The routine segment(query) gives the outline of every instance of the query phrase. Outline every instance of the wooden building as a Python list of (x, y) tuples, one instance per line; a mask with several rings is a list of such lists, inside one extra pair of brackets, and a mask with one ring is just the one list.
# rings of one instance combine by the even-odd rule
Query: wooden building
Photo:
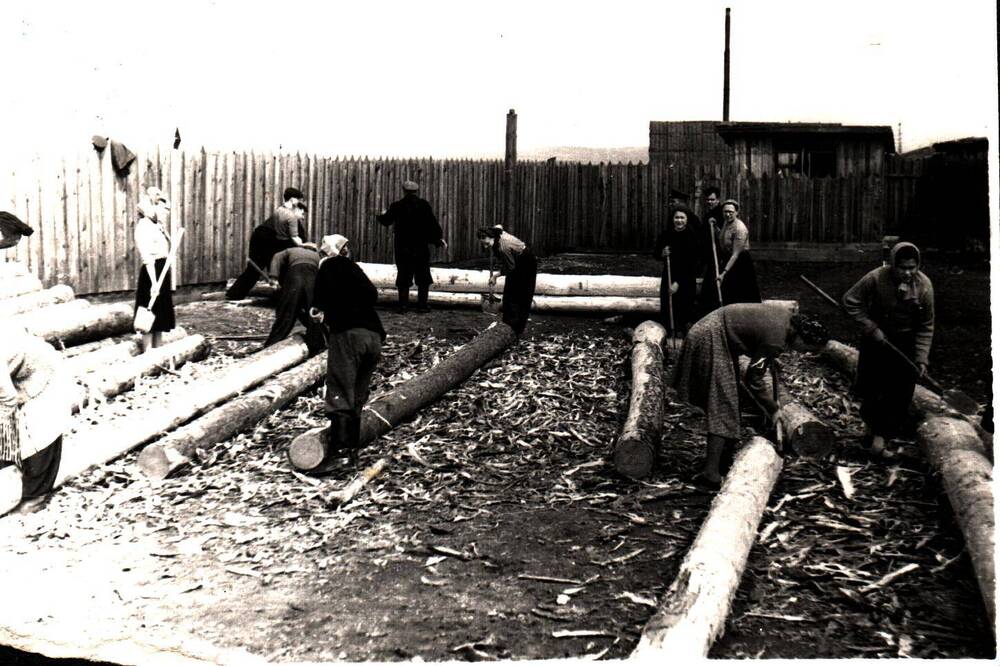
[(755, 176), (800, 174), (811, 178), (882, 175), (885, 156), (894, 152), (894, 135), (890, 126), (851, 126), (834, 123), (795, 123), (688, 121), (668, 122), (652, 121), (650, 125), (650, 161), (656, 163), (702, 165), (731, 164), (741, 171)]

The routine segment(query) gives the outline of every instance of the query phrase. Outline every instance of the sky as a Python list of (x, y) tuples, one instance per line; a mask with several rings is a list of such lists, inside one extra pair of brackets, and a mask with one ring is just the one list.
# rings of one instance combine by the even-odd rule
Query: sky
[(170, 143), (178, 126), (186, 148), (281, 150), (330, 155), (470, 157), (503, 156), (505, 112), (517, 109), (519, 152), (554, 146), (618, 147), (647, 145), (649, 120), (721, 120), (724, 7), (732, 7), (732, 121), (813, 121), (902, 126), (903, 150), (961, 136), (996, 136), (997, 101), (995, 4), (990, 0), (907, 2), (894, 0), (677, 2), (665, 0), (627, 2), (375, 0), (367, 2), (106, 1), (70, 2), (37, 0), (0, 3), (0, 52), (7, 89), (0, 140), (6, 153), (59, 151), (87, 146), (92, 134), (110, 136), (138, 149)]

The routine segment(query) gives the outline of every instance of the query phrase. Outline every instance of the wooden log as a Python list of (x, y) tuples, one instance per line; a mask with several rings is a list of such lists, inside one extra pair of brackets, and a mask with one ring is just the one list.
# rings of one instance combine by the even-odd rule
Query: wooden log
[(635, 479), (643, 479), (651, 473), (658, 455), (662, 433), (664, 402), (664, 343), (666, 332), (663, 326), (653, 321), (644, 321), (634, 331), (631, 358), (632, 388), (628, 413), (620, 435), (613, 448), (612, 457), (615, 468), (622, 475)]
[(754, 437), (738, 451), (733, 464), (673, 582), (660, 602), (658, 609), (647, 623), (631, 656), (643, 662), (663, 661), (678, 662), (705, 657), (715, 639), (722, 634), (733, 596), (736, 592), (768, 498), (782, 468), (782, 460), (770, 442), (760, 437)]
[[(919, 421), (935, 416), (963, 419), (974, 428), (981, 442), (983, 454), (993, 461), (993, 434), (982, 428), (978, 418), (957, 411), (938, 395), (921, 385), (916, 385), (910, 407), (911, 411)], [(856, 377), (859, 353), (856, 348), (831, 339), (821, 353), (823, 357), (853, 382)]]
[(75, 413), (94, 400), (102, 401), (125, 392), (133, 387), (138, 377), (155, 375), (170, 366), (178, 367), (189, 361), (202, 359), (207, 356), (210, 350), (210, 345), (203, 335), (192, 335), (152, 349), (121, 362), (111, 364), (96, 371), (77, 376), (77, 392), (72, 402), (71, 411)]
[[(111, 364), (127, 361), (142, 353), (142, 340), (140, 335), (132, 335), (119, 342), (114, 342), (115, 338), (110, 338), (111, 343), (93, 347), (91, 351), (81, 354), (69, 354), (79, 347), (71, 347), (63, 352), (67, 367), (72, 375), (77, 377), (100, 370)], [(162, 334), (162, 343), (166, 345), (185, 338), (188, 334), (182, 326)]]
[(48, 289), (26, 293), (21, 295), (0, 300), (0, 317), (6, 317), (37, 310), (51, 305), (68, 302), (74, 300), (74, 293), (71, 287), (64, 285), (57, 285)]
[(326, 355), (319, 355), (291, 369), (285, 371), (248, 393), (217, 407), (194, 421), (172, 432), (165, 437), (146, 446), (138, 456), (138, 466), (147, 477), (158, 479), (164, 479), (191, 461), (197, 448), (204, 448), (227, 439), (240, 432), (251, 428), (267, 415), (282, 408), (294, 399), (323, 380), (326, 372)]
[(995, 628), (996, 619), (995, 578), (995, 526), (992, 465), (983, 455), (980, 437), (966, 420), (934, 416), (923, 421), (917, 429), (918, 440), (932, 469), (940, 476), (956, 520), (962, 532), (989, 618), (989, 625)]
[(42, 290), (43, 286), (39, 278), (33, 275), (18, 275), (14, 276), (4, 277), (0, 282), (0, 299), (6, 299), (16, 297), (24, 294)]
[[(434, 291), (429, 291), (428, 296), (428, 303), (433, 306), (444, 307), (471, 308), (480, 309), (482, 302), (482, 296), (478, 293), (469, 293)], [(378, 288), (378, 303), (393, 304), (398, 303), (398, 293), (396, 289)], [(411, 304), (416, 301), (416, 289), (410, 289)]]
[(129, 303), (115, 303), (95, 305), (77, 299), (66, 303), (58, 304), (46, 307), (34, 312), (20, 314), (10, 318), (14, 323), (23, 326), (30, 332), (61, 348), (71, 345), (125, 333), (133, 330), (133, 305)]
[[(186, 422), (217, 404), (230, 399), (281, 371), (302, 362), (308, 355), (307, 346), (300, 335), (294, 336), (248, 357), (236, 364), (192, 380), (192, 390), (175, 392), (169, 400), (158, 401), (136, 409), (128, 416), (103, 422), (65, 436), (61, 465), (54, 485), (59, 486), (91, 467), (102, 464), (131, 450)], [(8, 504), (0, 504), (0, 516), (17, 506), (7, 499), (20, 493), (20, 475), (8, 472), (11, 468), (5, 468), (0, 471), (0, 496)], [(16, 482), (18, 490), (15, 494), (8, 485)]]
[[(363, 408), (360, 431), (360, 441), (362, 445), (368, 444), (463, 382), (484, 364), (498, 355), (517, 340), (517, 334), (506, 324), (497, 321), (471, 341), (430, 369), (411, 379), (395, 386), (392, 390), (373, 399)], [(291, 463), (296, 469), (307, 472), (319, 469), (327, 457), (326, 442), (324, 437), (298, 439), (303, 445), (289, 446), (288, 456)]]
[(0, 262), (0, 279), (8, 278), (26, 275), (30, 274), (26, 266), (22, 262), (14, 261)]
[[(779, 382), (777, 401), (778, 408), (776, 412), (769, 412), (768, 417), (781, 428), (783, 440), (798, 456), (818, 459), (825, 458), (833, 451), (836, 441), (836, 437), (832, 427), (824, 423), (804, 406), (795, 401), (784, 385)], [(766, 396), (774, 396), (773, 380), (768, 372), (763, 378), (763, 390)], [(745, 373), (749, 365), (749, 359), (743, 355), (740, 359), (741, 373)]]

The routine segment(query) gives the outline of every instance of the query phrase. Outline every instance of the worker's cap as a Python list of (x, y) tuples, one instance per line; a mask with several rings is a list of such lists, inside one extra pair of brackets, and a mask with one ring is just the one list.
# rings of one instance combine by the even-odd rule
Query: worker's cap
[(411, 180), (403, 181), (402, 187), (405, 192), (415, 192), (419, 190), (419, 186), (416, 182)]
[(337, 234), (331, 234), (323, 237), (321, 242), (320, 251), (329, 256), (335, 256), (339, 255), (343, 248), (347, 245), (349, 241), (345, 236)]
[(160, 205), (169, 210), (170, 208), (169, 200), (159, 187), (155, 186), (151, 186), (147, 189), (146, 193), (150, 201), (154, 205)]

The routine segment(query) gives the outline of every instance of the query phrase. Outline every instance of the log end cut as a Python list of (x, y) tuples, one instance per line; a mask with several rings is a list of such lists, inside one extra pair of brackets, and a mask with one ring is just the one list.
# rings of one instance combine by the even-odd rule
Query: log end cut
[(623, 437), (618, 442), (613, 453), (613, 463), (617, 472), (629, 478), (638, 480), (648, 477), (652, 472), (656, 459), (656, 449), (652, 444), (639, 438)]
[(289, 461), (295, 469), (304, 472), (315, 471), (320, 467), (327, 455), (327, 427), (312, 429), (295, 437), (289, 446), (287, 452)]
[(170, 447), (155, 444), (151, 444), (143, 449), (138, 456), (137, 463), (142, 472), (149, 478), (161, 480), (190, 460)]
[(791, 446), (795, 453), (801, 457), (816, 459), (823, 459), (833, 452), (836, 440), (833, 430), (828, 426), (819, 422), (811, 421), (800, 424), (790, 438)]

